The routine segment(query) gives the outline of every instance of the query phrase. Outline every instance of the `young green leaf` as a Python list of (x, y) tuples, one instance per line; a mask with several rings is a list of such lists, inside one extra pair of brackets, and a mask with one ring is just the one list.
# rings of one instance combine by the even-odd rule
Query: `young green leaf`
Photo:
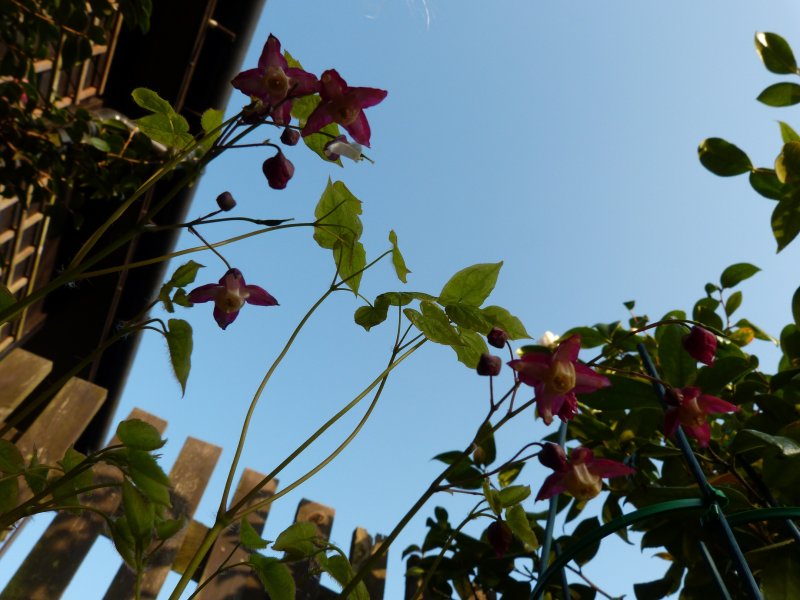
[[(485, 421), (479, 429), (475, 437), (474, 443), (476, 447), (480, 452), (472, 453), (476, 464), (487, 466), (493, 463), (496, 459), (496, 448), (492, 426), (489, 421)], [(477, 458), (474, 454), (478, 454)]]
[(279, 534), (273, 545), (273, 549), (280, 551), (284, 551), (293, 556), (305, 557), (315, 554), (319, 548), (317, 543), (317, 528), (315, 524), (310, 522), (297, 522), (290, 526)]
[(17, 506), (19, 491), (19, 479), (12, 477), (9, 477), (0, 479), (0, 515), (9, 512)]
[(469, 369), (475, 369), (482, 355), (488, 352), (488, 348), (484, 337), (472, 331), (465, 329), (458, 329), (459, 339), (459, 345), (450, 345), (457, 355), (457, 359)]
[(354, 319), (356, 323), (368, 331), (373, 327), (385, 321), (388, 315), (389, 302), (387, 298), (383, 296), (377, 296), (374, 306), (363, 306), (358, 308), (355, 312)]
[(777, 175), (773, 169), (756, 168), (750, 174), (749, 181), (754, 190), (762, 196), (774, 200), (780, 200), (787, 192), (787, 186), (778, 179)]
[(159, 113), (145, 116), (136, 120), (136, 124), (141, 132), (153, 140), (171, 148), (181, 149), (191, 144), (194, 140), (193, 136), (189, 133), (189, 127), (188, 123), (184, 117), (176, 113), (168, 114)]
[(720, 283), (723, 288), (733, 288), (741, 282), (751, 277), (761, 270), (760, 268), (749, 263), (738, 263), (728, 266), (723, 272), (720, 277)]
[(784, 143), (781, 152), (775, 161), (774, 168), (779, 181), (783, 183), (797, 183), (800, 179), (800, 141), (792, 141)]
[(682, 339), (686, 332), (684, 328), (678, 325), (667, 325), (658, 328), (662, 330), (658, 350), (659, 361), (663, 372), (664, 377), (669, 384), (679, 387), (689, 385), (693, 380), (697, 370), (696, 362), (685, 350), (682, 345)]
[(539, 547), (539, 542), (531, 527), (524, 509), (520, 504), (515, 504), (507, 509), (505, 514), (506, 522), (514, 535), (525, 545), (527, 550), (534, 550)]
[(757, 98), (757, 100), (769, 106), (776, 107), (782, 107), (789, 106), (800, 103), (800, 85), (789, 82), (780, 82), (765, 88)]
[(252, 525), (248, 522), (246, 518), (242, 518), (240, 522), (239, 539), (242, 546), (251, 550), (258, 550), (266, 548), (269, 544), (269, 542), (261, 538), (261, 537)]
[(780, 129), (782, 140), (785, 143), (792, 141), (800, 141), (800, 137), (797, 133), (791, 126), (786, 123), (782, 121), (778, 121)]
[(187, 321), (179, 319), (170, 319), (168, 322), (168, 330), (166, 337), (172, 366), (176, 377), (181, 385), (182, 393), (185, 393), (186, 384), (191, 368), (191, 357), (193, 345), (192, 338), (192, 329)]
[(428, 339), (437, 343), (454, 346), (462, 345), (460, 335), (450, 323), (445, 313), (432, 302), (422, 301), (420, 305), (422, 313), (412, 309), (404, 309), (404, 313), (414, 326), (422, 332)]
[(476, 264), (459, 271), (445, 284), (439, 296), (439, 302), (444, 305), (461, 303), (474, 306), (480, 306), (488, 297), (494, 288), (503, 262), (498, 263)]
[(341, 181), (333, 182), (329, 179), (325, 189), (315, 209), (315, 216), (320, 225), (314, 228), (314, 240), (323, 248), (332, 249), (343, 243), (353, 244), (361, 237), (363, 226), (359, 217), (362, 212), (361, 203)]
[(515, 462), (510, 464), (498, 473), (498, 481), (503, 488), (507, 487), (513, 483), (520, 473), (525, 465), (525, 462)]
[[(348, 560), (343, 556), (337, 553), (330, 556), (320, 561), (320, 565), (324, 571), (331, 575), (332, 578), (343, 587), (349, 583), (354, 577), (354, 572)], [(362, 580), (348, 598), (348, 600), (369, 600), (369, 595), (365, 585)]]
[(224, 112), (220, 110), (208, 108), (201, 116), (201, 126), (204, 132), (208, 136), (202, 141), (201, 148), (204, 152), (212, 147), (214, 143), (219, 137), (221, 133), (221, 129), (217, 130), (222, 126), (224, 116)]
[(394, 266), (397, 277), (403, 283), (407, 283), (407, 275), (411, 272), (407, 267), (403, 257), (398, 247), (396, 233), (392, 229), (389, 234), (389, 240), (392, 245), (392, 262)]
[(767, 32), (759, 32), (755, 34), (755, 43), (757, 51), (767, 69), (771, 72), (778, 74), (794, 74), (797, 70), (797, 66), (796, 61), (790, 46), (786, 40), (778, 34)]
[(162, 439), (160, 434), (157, 429), (148, 423), (139, 419), (130, 419), (125, 421), (120, 422), (116, 430), (116, 434), (122, 444), (130, 448), (147, 451), (155, 450), (164, 446), (166, 440)]
[(175, 287), (183, 287), (189, 285), (194, 282), (199, 269), (205, 266), (192, 260), (191, 260), (177, 268), (166, 284)]
[(140, 87), (133, 90), (131, 95), (135, 103), (140, 107), (153, 113), (172, 114), (176, 112), (169, 102), (161, 97), (154, 91), (144, 87)]
[(721, 138), (708, 138), (700, 143), (698, 150), (699, 159), (703, 166), (713, 173), (719, 176), (735, 176), (750, 171), (753, 167), (751, 161), (741, 149)]
[(25, 464), (22, 454), (12, 442), (0, 439), (0, 473), (7, 474), (16, 474), (24, 470)]
[(296, 594), (296, 587), (290, 570), (283, 562), (274, 557), (265, 557), (258, 554), (251, 554), (248, 560), (249, 565), (254, 570), (271, 600), (295, 600)]
[(161, 540), (165, 540), (170, 538), (177, 534), (186, 524), (186, 519), (182, 516), (176, 519), (170, 519), (156, 520), (155, 528), (156, 536)]
[(492, 327), (491, 323), (484, 315), (480, 308), (466, 304), (460, 303), (450, 304), (445, 307), (445, 311), (450, 320), (460, 327), (470, 330), (483, 335), (487, 334)]
[(122, 487), (122, 500), (124, 513), (132, 534), (135, 538), (148, 543), (152, 535), (153, 531), (155, 516), (155, 506), (149, 499), (132, 485), (128, 480), (124, 480)]
[(499, 306), (492, 305), (482, 308), (482, 315), (489, 321), (492, 327), (497, 327), (504, 330), (508, 335), (510, 340), (529, 339), (531, 337), (526, 330), (520, 319), (514, 316), (507, 310)]
[(779, 252), (791, 243), (800, 232), (800, 203), (796, 198), (793, 197), (780, 200), (773, 211), (771, 218), (771, 225), (774, 237), (777, 243), (777, 251)]
[(503, 507), (507, 507), (519, 504), (531, 495), (531, 490), (529, 486), (525, 485), (514, 485), (501, 489), (499, 493), (501, 503)]

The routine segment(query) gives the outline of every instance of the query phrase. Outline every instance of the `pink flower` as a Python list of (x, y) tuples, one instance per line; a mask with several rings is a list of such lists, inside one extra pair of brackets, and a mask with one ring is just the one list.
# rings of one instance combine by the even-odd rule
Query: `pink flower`
[[(537, 495), (536, 500), (547, 499), (565, 491), (578, 500), (588, 500), (598, 495), (602, 489), (602, 479), (631, 475), (636, 470), (616, 461), (594, 457), (592, 450), (580, 446), (572, 451), (568, 460), (558, 461), (548, 461), (548, 466), (556, 471), (547, 477)], [(563, 449), (560, 453), (556, 451), (548, 453), (554, 456), (563, 456)], [(557, 446), (554, 444), (545, 444), (543, 451), (549, 446)]]
[(281, 54), (281, 45), (276, 37), (270, 35), (263, 49), (256, 68), (243, 71), (232, 80), (232, 85), (244, 93), (261, 101), (270, 107), (271, 115), (276, 123), (284, 125), (290, 123), (291, 99), (319, 92), (319, 81), (314, 75), (297, 68), (288, 67), (287, 59)]
[(709, 366), (713, 364), (717, 347), (717, 339), (715, 335), (709, 331), (701, 327), (693, 326), (688, 334), (683, 337), (682, 342), (684, 348), (692, 358)]
[(572, 419), (577, 412), (577, 394), (589, 393), (610, 385), (609, 380), (586, 366), (578, 363), (578, 356), (580, 348), (580, 335), (573, 335), (561, 342), (553, 353), (532, 352), (525, 354), (519, 359), (511, 361), (507, 364), (517, 371), (520, 381), (534, 387), (538, 413), (548, 425), (552, 422), (554, 413), (563, 421)]
[(739, 412), (739, 407), (714, 396), (702, 394), (700, 389), (695, 387), (687, 387), (678, 389), (672, 389), (668, 397), (669, 406), (666, 410), (664, 426), (665, 434), (672, 437), (680, 424), (683, 428), (686, 434), (697, 439), (700, 446), (705, 448), (709, 444), (711, 432), (707, 418), (707, 414), (717, 414), (735, 412)]
[(309, 117), (302, 131), (304, 137), (317, 132), (330, 123), (335, 122), (344, 127), (356, 142), (365, 146), (370, 147), (370, 128), (363, 109), (376, 105), (382, 101), (387, 95), (387, 91), (374, 88), (360, 87), (349, 87), (335, 69), (329, 69), (322, 74), (320, 95), (322, 100)]
[(277, 300), (262, 288), (255, 285), (247, 285), (241, 272), (237, 268), (232, 268), (219, 280), (219, 284), (207, 284), (190, 291), (187, 297), (191, 303), (199, 303), (214, 301), (215, 306), (213, 312), (214, 319), (223, 330), (235, 320), (245, 303), (263, 306), (273, 306), (278, 305)]
[(277, 154), (270, 158), (265, 160), (262, 166), (262, 170), (267, 180), (270, 187), (274, 189), (284, 189), (289, 181), (292, 177), (295, 169), (293, 163), (291, 163), (279, 149)]

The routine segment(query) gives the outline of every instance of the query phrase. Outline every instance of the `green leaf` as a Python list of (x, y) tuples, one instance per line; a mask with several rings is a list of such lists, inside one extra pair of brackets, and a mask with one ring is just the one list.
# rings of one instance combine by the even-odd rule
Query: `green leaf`
[[(329, 181), (315, 209), (315, 215), (321, 226), (314, 227), (314, 240), (322, 247), (332, 250), (335, 263), (342, 279), (347, 279), (365, 267), (366, 263), (366, 253), (359, 241), (363, 228), (359, 215), (362, 211), (360, 202), (341, 181), (333, 182)], [(360, 273), (347, 281), (347, 285), (357, 293), (361, 277)]]
[(269, 542), (261, 538), (261, 537), (252, 525), (248, 522), (246, 518), (242, 518), (240, 522), (239, 539), (241, 545), (250, 550), (258, 550), (266, 548), (269, 544)]
[(379, 300), (386, 299), (391, 306), (405, 306), (415, 300), (424, 300), (434, 302), (438, 299), (434, 296), (420, 292), (389, 292), (379, 295), (376, 299), (376, 305)]
[(154, 113), (173, 114), (176, 112), (169, 102), (161, 97), (154, 91), (140, 86), (132, 91), (131, 95), (135, 103), (142, 108)]
[(444, 286), (439, 296), (439, 302), (444, 305), (461, 303), (474, 306), (480, 306), (486, 299), (494, 288), (497, 280), (498, 275), (503, 263), (495, 263), (477, 264), (461, 270), (454, 275)]
[(182, 288), (178, 288), (175, 292), (170, 302), (183, 307), (192, 307), (193, 303), (189, 300), (186, 291)]
[(488, 348), (483, 336), (469, 330), (463, 330), (459, 329), (459, 345), (450, 345), (457, 355), (457, 359), (469, 369), (475, 369), (479, 361), (481, 355), (488, 352)]
[[(572, 534), (573, 539), (579, 539), (589, 534), (601, 526), (598, 517), (591, 517), (583, 521), (577, 526)], [(596, 554), (599, 549), (600, 544), (600, 539), (573, 557), (578, 565), (582, 566), (589, 562)]]
[(223, 122), (224, 112), (216, 109), (208, 109), (201, 115), (201, 126), (206, 136), (202, 141), (201, 148), (204, 152), (211, 148), (221, 134), (221, 126)]
[(771, 72), (778, 74), (793, 74), (797, 72), (797, 66), (796, 61), (790, 46), (786, 40), (778, 34), (767, 32), (758, 32), (755, 36), (755, 43), (757, 51), (766, 68)]
[(650, 407), (661, 408), (660, 402), (650, 383), (613, 374), (607, 376), (612, 385), (599, 389), (589, 395), (582, 396), (582, 400), (593, 409), (602, 410), (617, 410), (634, 409), (644, 407)]
[(728, 316), (732, 315), (741, 305), (742, 301), (742, 291), (737, 291), (730, 295), (726, 301), (724, 307), (725, 311)]
[(780, 155), (776, 158), (774, 167), (778, 179), (783, 183), (795, 183), (800, 181), (800, 141), (790, 141), (783, 145)]
[(515, 462), (510, 464), (498, 473), (498, 481), (501, 487), (508, 487), (518, 476), (526, 464), (523, 462)]
[(722, 330), (724, 326), (722, 319), (716, 312), (721, 302), (713, 298), (706, 297), (699, 300), (695, 305), (693, 309), (693, 319), (702, 323), (713, 329)]
[(659, 600), (672, 594), (679, 590), (684, 568), (680, 563), (673, 563), (668, 569), (664, 577), (661, 579), (643, 583), (634, 584), (634, 592), (637, 600)]
[(7, 478), (0, 480), (0, 515), (9, 512), (17, 506), (19, 491), (19, 482), (17, 478)]
[[(604, 525), (624, 515), (619, 505), (619, 497), (613, 494), (608, 494), (603, 506), (601, 516)], [(629, 544), (631, 543), (628, 538), (627, 528), (621, 528), (614, 532), (622, 539)]]
[(279, 534), (273, 545), (274, 550), (286, 552), (292, 556), (301, 557), (311, 556), (317, 552), (319, 548), (317, 542), (317, 528), (315, 524), (311, 522), (297, 522), (287, 528)]
[(778, 121), (783, 142), (786, 143), (792, 141), (800, 141), (800, 137), (794, 129), (786, 123), (782, 121)]
[(116, 435), (125, 446), (138, 450), (149, 451), (163, 447), (166, 441), (162, 439), (157, 429), (148, 423), (139, 419), (130, 419), (125, 421), (120, 422), (116, 431)]
[(413, 325), (423, 333), (427, 339), (439, 343), (453, 346), (462, 344), (460, 335), (450, 323), (445, 313), (433, 303), (428, 301), (423, 301), (419, 304), (423, 312), (421, 313), (413, 309), (404, 309), (403, 313), (411, 321)]
[(751, 277), (761, 270), (760, 268), (749, 263), (737, 263), (726, 268), (722, 273), (720, 278), (720, 282), (723, 288), (733, 288), (741, 282)]
[(480, 451), (472, 454), (476, 464), (487, 466), (493, 463), (496, 458), (496, 449), (492, 426), (489, 421), (484, 421), (476, 434), (474, 443)]
[(499, 306), (491, 305), (482, 309), (483, 315), (490, 323), (492, 327), (498, 327), (504, 330), (508, 335), (510, 340), (529, 339), (531, 338), (521, 321), (507, 310)]
[(138, 490), (126, 479), (123, 481), (122, 490), (122, 500), (124, 513), (133, 536), (148, 543), (153, 531), (155, 515), (155, 506), (147, 497)]
[(526, 546), (526, 551), (532, 551), (539, 547), (539, 543), (537, 538), (531, 527), (524, 509), (521, 505), (517, 504), (507, 509), (505, 515), (506, 522), (514, 535)]
[(267, 557), (256, 554), (251, 554), (248, 560), (250, 566), (254, 570), (271, 600), (294, 600), (296, 596), (296, 587), (290, 570), (283, 562), (274, 557)]
[(711, 366), (704, 367), (699, 371), (695, 384), (708, 394), (715, 394), (722, 390), (726, 385), (743, 376), (754, 368), (750, 361), (744, 358), (736, 356), (728, 356), (721, 358), (717, 358)]
[(769, 106), (778, 107), (790, 106), (795, 104), (800, 103), (800, 85), (788, 82), (781, 82), (772, 85), (763, 90), (757, 98), (757, 100)]
[(183, 287), (192, 284), (195, 280), (198, 270), (204, 267), (203, 265), (191, 260), (177, 268), (166, 284), (175, 287)]
[(522, 485), (514, 485), (501, 489), (499, 492), (499, 498), (501, 503), (504, 508), (519, 504), (530, 496), (531, 492), (530, 486)]
[[(307, 147), (308, 147), (324, 160), (328, 162), (334, 162), (340, 166), (342, 166), (341, 160), (331, 161), (324, 153), (324, 148), (327, 143), (341, 134), (337, 123), (332, 123), (322, 128), (319, 133), (309, 135), (302, 138)], [(291, 115), (298, 119), (300, 128), (304, 126), (308, 118), (322, 100), (318, 95), (309, 95), (294, 99), (292, 103)]]
[(779, 201), (772, 214), (771, 219), (771, 224), (774, 236), (777, 243), (777, 251), (779, 252), (785, 248), (800, 232), (800, 199), (796, 197), (788, 197)]
[(778, 179), (777, 175), (773, 169), (756, 168), (750, 173), (749, 180), (751, 185), (755, 191), (764, 197), (774, 200), (780, 200), (787, 192), (787, 186)]
[(25, 463), (22, 454), (14, 444), (7, 440), (0, 439), (0, 472), (6, 474), (19, 474), (25, 467)]
[(137, 487), (143, 493), (153, 502), (168, 507), (172, 506), (169, 491), (170, 482), (168, 478), (151, 454), (144, 451), (130, 449), (127, 454), (130, 478)]
[(176, 519), (165, 519), (156, 522), (155, 527), (156, 536), (161, 540), (165, 540), (170, 538), (177, 534), (186, 524), (186, 519), (182, 516)]
[(717, 176), (737, 176), (753, 169), (751, 161), (743, 151), (736, 146), (720, 138), (709, 138), (702, 141), (698, 148), (699, 159), (702, 165)]
[(783, 456), (787, 458), (795, 457), (800, 455), (800, 446), (793, 440), (787, 437), (770, 435), (760, 431), (751, 429), (742, 429), (737, 434), (730, 447), (730, 453), (739, 453), (766, 447), (770, 447), (775, 449)]
[[(296, 59), (286, 50), (284, 50), (283, 53), (284, 56), (287, 61), (288, 67), (293, 68), (303, 69), (302, 64)], [(293, 112), (291, 116), (296, 116)]]
[(126, 517), (122, 516), (112, 523), (111, 530), (111, 537), (118, 552), (123, 559), (132, 569), (136, 570), (136, 542), (132, 533)]
[(101, 138), (95, 137), (91, 137), (87, 140), (93, 147), (102, 152), (110, 152), (111, 148), (107, 142)]
[[(321, 568), (330, 575), (342, 587), (346, 586), (353, 578), (355, 574), (352, 567), (347, 559), (343, 556), (339, 554), (335, 554), (320, 561)], [(369, 595), (366, 587), (363, 581), (358, 584), (353, 592), (348, 597), (349, 600), (369, 600)]]
[(140, 131), (152, 140), (172, 148), (182, 149), (192, 143), (194, 139), (189, 132), (189, 125), (185, 118), (180, 115), (176, 114), (169, 115), (165, 114), (152, 114), (140, 118), (135, 121)]
[(792, 310), (792, 314), (796, 325), (800, 328), (800, 288), (799, 286), (793, 295), (791, 304)]
[(563, 334), (563, 340), (575, 334), (580, 335), (582, 348), (594, 348), (610, 342), (611, 340), (605, 335), (593, 328), (583, 326), (579, 327), (574, 327)]
[(168, 324), (168, 331), (166, 336), (171, 362), (175, 375), (181, 386), (183, 395), (185, 392), (186, 384), (191, 368), (191, 356), (193, 347), (192, 334), (192, 329), (187, 321), (179, 319), (169, 319)]
[(501, 516), (502, 508), (499, 501), (499, 493), (491, 488), (488, 479), (484, 479), (482, 485), (482, 489), (484, 497), (488, 503), (489, 507), (496, 516)]
[(392, 262), (394, 266), (397, 277), (403, 283), (407, 283), (407, 276), (411, 271), (407, 268), (406, 264), (397, 244), (397, 237), (395, 232), (392, 229), (389, 234), (389, 240), (392, 245)]
[(377, 296), (374, 306), (363, 306), (358, 308), (355, 312), (354, 319), (356, 323), (368, 331), (373, 327), (385, 321), (388, 315), (389, 302), (387, 298), (382, 296)]
[(17, 302), (16, 298), (4, 284), (0, 284), (0, 310), (4, 310)]
[(366, 265), (366, 252), (361, 242), (356, 242), (353, 246), (347, 245), (338, 246), (333, 249), (333, 254), (334, 260), (338, 267), (339, 276), (354, 293), (358, 292), (364, 269)]
[[(68, 448), (63, 458), (59, 463), (65, 473), (74, 469), (86, 460), (86, 456), (72, 448)], [(91, 469), (87, 469), (70, 481), (76, 489), (93, 485), (94, 477)]]
[(35, 450), (28, 467), (22, 472), (26, 482), (35, 495), (42, 492), (47, 485), (47, 481), (49, 470), (48, 466), (39, 463), (38, 456), (38, 451)]
[(480, 308), (466, 304), (456, 303), (458, 304), (449, 304), (445, 307), (445, 311), (450, 320), (460, 327), (482, 334), (487, 334), (492, 327), (490, 321), (485, 318)]
[(685, 329), (678, 325), (667, 325), (658, 328), (662, 330), (658, 350), (659, 361), (663, 372), (664, 377), (669, 384), (679, 387), (689, 385), (692, 381), (697, 369), (696, 362), (685, 350), (682, 346), (682, 339), (685, 334)]

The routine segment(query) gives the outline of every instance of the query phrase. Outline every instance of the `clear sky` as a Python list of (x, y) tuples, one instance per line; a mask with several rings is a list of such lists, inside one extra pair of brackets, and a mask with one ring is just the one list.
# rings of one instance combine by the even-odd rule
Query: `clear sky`
[[(696, 146), (704, 137), (723, 136), (746, 150), (756, 164), (770, 167), (781, 144), (776, 119), (793, 122), (795, 110), (765, 108), (754, 100), (762, 88), (781, 79), (765, 71), (754, 50), (753, 34), (760, 30), (780, 32), (800, 51), (800, 6), (788, 0), (758, 3), (742, 0), (695, 2), (559, 2), (447, 0), (355, 0), (348, 2), (269, 0), (244, 66), (253, 66), (270, 31), (312, 73), (335, 67), (351, 85), (386, 88), (389, 98), (367, 112), (373, 131), (370, 163), (327, 165), (301, 146), (286, 151), (297, 171), (285, 191), (269, 190), (259, 168), (269, 151), (236, 150), (214, 162), (199, 186), (192, 216), (212, 211), (216, 194), (228, 189), (238, 199), (238, 215), (309, 220), (328, 176), (341, 179), (363, 201), (364, 243), (371, 258), (386, 250), (388, 230), (394, 229), (412, 274), (405, 289), (437, 294), (451, 274), (471, 263), (505, 261), (492, 301), (521, 317), (531, 334), (627, 318), (621, 302), (636, 298), (638, 310), (655, 318), (674, 308), (688, 309), (727, 264), (747, 261), (764, 269), (744, 286), (742, 314), (775, 335), (790, 318), (789, 298), (797, 285), (798, 244), (776, 256), (769, 225), (772, 202), (754, 194), (745, 178), (719, 179), (697, 162)], [(210, 524), (243, 417), (253, 391), (299, 319), (328, 285), (334, 271), (330, 253), (315, 246), (310, 230), (298, 229), (249, 240), (225, 252), (231, 262), (280, 301), (279, 308), (246, 307), (226, 332), (215, 327), (208, 304), (180, 311), (196, 332), (193, 369), (184, 399), (170, 373), (163, 339), (145, 335), (119, 411), (121, 419), (136, 405), (169, 421), (163, 465), (168, 469), (188, 435), (223, 446), (222, 459), (196, 517)], [(291, 522), (298, 501), (305, 497), (337, 508), (333, 540), (347, 548), (353, 527), (387, 533), (441, 469), (430, 457), (468, 443), (487, 406), (487, 382), (459, 365), (450, 349), (429, 344), (395, 374), (365, 430), (330, 467), (272, 508), (264, 536), (270, 539)], [(339, 294), (314, 317), (268, 387), (257, 412), (241, 465), (266, 472), (373, 379), (388, 358), (393, 332), (388, 325), (366, 333), (351, 321), (358, 304), (351, 295)], [(632, 594), (631, 584), (659, 577), (668, 565), (658, 559), (636, 562), (640, 549), (612, 540), (601, 548), (601, 561), (587, 572), (613, 594)], [(390, 551), (387, 598), (403, 597), (402, 548), (422, 541), (424, 520), (438, 503), (447, 505), (455, 517), (465, 506), (458, 499), (436, 498)], [(66, 598), (94, 598), (88, 590), (104, 590), (117, 568), (108, 542), (101, 539), (90, 558), (95, 568), (78, 575)], [(356, 423), (350, 418), (279, 478), (284, 485), (294, 480), (331, 451)], [(549, 431), (528, 414), (497, 441), (502, 457)], [(387, 263), (364, 276), (362, 292), (368, 297), (400, 287)], [(36, 518), (0, 570), (1, 586), (47, 520)], [(205, 252), (198, 283), (216, 281), (225, 271), (219, 260)], [(219, 226), (202, 231), (212, 241), (242, 232), (247, 228)], [(538, 490), (544, 471), (528, 467), (519, 480)], [(227, 112), (232, 115), (247, 99), (235, 92)], [(773, 363), (777, 354), (762, 342), (766, 362)], [(182, 236), (180, 247), (197, 246), (196, 240)], [(527, 510), (544, 509), (528, 500)]]

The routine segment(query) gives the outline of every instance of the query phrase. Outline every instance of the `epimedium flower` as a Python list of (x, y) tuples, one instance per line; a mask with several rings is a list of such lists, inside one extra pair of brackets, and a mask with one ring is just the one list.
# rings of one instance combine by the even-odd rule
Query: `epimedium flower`
[(261, 54), (256, 68), (246, 70), (238, 74), (231, 82), (235, 88), (267, 105), (276, 123), (285, 125), (290, 122), (291, 99), (319, 92), (319, 82), (317, 77), (299, 68), (289, 67), (286, 59), (281, 52), (281, 42), (274, 36), (270, 34)]
[(711, 332), (701, 327), (693, 326), (688, 334), (683, 337), (682, 342), (683, 347), (692, 358), (709, 366), (713, 365), (718, 342), (716, 336)]
[(540, 462), (555, 471), (547, 477), (537, 495), (536, 500), (548, 499), (562, 492), (567, 492), (579, 501), (584, 501), (596, 497), (602, 489), (602, 479), (631, 475), (636, 470), (619, 462), (608, 459), (596, 458), (592, 450), (584, 447), (575, 448), (567, 458), (562, 448), (556, 444), (548, 443), (543, 445), (540, 455)]
[(346, 136), (341, 135), (335, 138), (330, 141), (324, 146), (323, 151), (327, 158), (332, 161), (338, 160), (340, 156), (344, 156), (354, 161), (358, 161), (363, 160), (362, 150), (362, 146), (359, 144), (348, 142)]
[(556, 414), (563, 422), (573, 418), (577, 412), (577, 394), (589, 393), (610, 385), (610, 380), (577, 361), (580, 348), (580, 335), (573, 335), (560, 342), (553, 353), (535, 352), (526, 353), (519, 359), (513, 360), (508, 363), (518, 374), (520, 381), (534, 388), (538, 412), (548, 426)]
[(357, 143), (370, 147), (370, 128), (363, 109), (376, 105), (382, 101), (387, 95), (387, 91), (374, 88), (362, 87), (350, 87), (335, 69), (329, 69), (323, 73), (320, 79), (320, 91), (321, 101), (309, 117), (302, 131), (304, 137), (317, 132), (327, 125), (334, 122), (345, 128)]
[(231, 268), (224, 275), (217, 284), (207, 284), (194, 289), (187, 296), (188, 300), (193, 303), (214, 302), (213, 316), (218, 325), (224, 330), (237, 318), (239, 312), (245, 303), (262, 306), (273, 306), (278, 305), (277, 300), (264, 289), (256, 285), (247, 285), (241, 272), (235, 268)]
[(711, 430), (707, 415), (738, 412), (739, 407), (717, 397), (705, 394), (697, 387), (672, 388), (667, 396), (668, 404), (665, 414), (664, 429), (667, 436), (673, 436), (679, 425), (683, 428), (686, 434), (697, 439), (700, 447), (708, 446), (711, 435)]
[(284, 189), (289, 181), (292, 177), (295, 169), (293, 163), (287, 159), (280, 148), (277, 153), (272, 157), (265, 160), (262, 166), (262, 170), (267, 180), (269, 186), (274, 189)]

